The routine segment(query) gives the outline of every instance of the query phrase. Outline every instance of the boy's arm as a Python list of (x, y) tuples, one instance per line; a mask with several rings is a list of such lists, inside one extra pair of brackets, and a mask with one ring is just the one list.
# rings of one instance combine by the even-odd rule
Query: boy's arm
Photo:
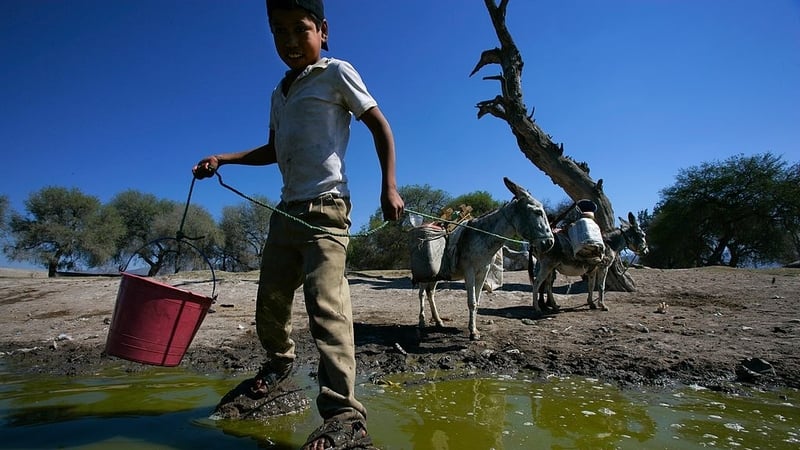
[(382, 173), (381, 194), (381, 206), (385, 220), (398, 220), (403, 216), (404, 203), (397, 189), (395, 168), (396, 162), (394, 141), (390, 125), (377, 106), (364, 112), (359, 118), (368, 128), (372, 134)]
[(194, 176), (199, 179), (211, 177), (219, 166), (227, 164), (254, 165), (268, 165), (276, 162), (277, 160), (274, 144), (274, 131), (270, 129), (269, 138), (267, 143), (249, 150), (238, 152), (219, 154), (206, 157), (200, 160), (192, 169)]

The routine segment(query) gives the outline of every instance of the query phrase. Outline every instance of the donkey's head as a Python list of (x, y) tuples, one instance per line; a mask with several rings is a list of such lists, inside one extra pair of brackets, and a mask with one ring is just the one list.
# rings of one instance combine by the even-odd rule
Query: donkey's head
[(639, 226), (634, 215), (630, 212), (628, 213), (628, 222), (620, 217), (620, 229), (629, 249), (638, 255), (643, 255), (648, 253), (648, 248), (645, 233)]
[(525, 189), (507, 178), (504, 177), (504, 182), (507, 187), (515, 196), (514, 203), (507, 218), (518, 234), (530, 243), (531, 250), (535, 252), (546, 252), (554, 245), (554, 237), (551, 229), (542, 203), (536, 199)]

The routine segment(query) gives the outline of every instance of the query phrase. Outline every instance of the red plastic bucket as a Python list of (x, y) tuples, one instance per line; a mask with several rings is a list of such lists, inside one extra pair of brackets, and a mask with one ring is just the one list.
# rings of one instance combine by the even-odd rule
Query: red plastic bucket
[(123, 272), (106, 344), (106, 354), (132, 361), (161, 366), (175, 366), (179, 364), (206, 315), (213, 301), (212, 297), (206, 297), (146, 278)]

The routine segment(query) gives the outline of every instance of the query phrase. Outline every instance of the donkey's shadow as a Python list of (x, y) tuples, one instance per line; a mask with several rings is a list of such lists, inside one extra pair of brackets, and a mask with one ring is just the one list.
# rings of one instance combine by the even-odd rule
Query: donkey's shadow
[[(498, 308), (488, 308), (484, 307), (477, 309), (480, 315), (519, 320), (526, 319), (535, 320), (539, 320), (558, 313), (573, 312), (581, 310), (588, 309), (588, 305), (584, 303), (573, 306), (562, 306), (558, 311), (546, 310), (541, 313), (536, 313), (530, 304), (513, 306)], [(553, 286), (553, 293), (561, 295), (585, 294), (588, 292), (587, 287), (587, 282), (583, 279), (570, 283), (569, 282), (559, 286)], [(502, 290), (507, 291), (524, 291), (531, 292), (532, 288), (530, 284), (516, 283), (503, 284)]]

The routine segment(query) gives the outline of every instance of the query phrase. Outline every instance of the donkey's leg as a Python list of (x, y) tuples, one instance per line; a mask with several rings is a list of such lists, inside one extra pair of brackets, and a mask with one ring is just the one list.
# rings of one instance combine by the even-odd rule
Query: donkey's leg
[(527, 271), (530, 283), (532, 287), (533, 297), (532, 304), (536, 312), (540, 312), (544, 303), (543, 298), (543, 293), (542, 282), (537, 285), (536, 281), (540, 276), (538, 274), (541, 268), (541, 260), (533, 257), (533, 253), (531, 250), (528, 254), (528, 260)]
[(419, 282), (419, 289), (418, 293), (419, 299), (419, 306), (418, 327), (421, 331), (426, 327), (425, 313), (425, 296), (428, 291), (429, 287), (428, 288), (429, 283), (425, 282)]
[(426, 289), (428, 299), (430, 306), (432, 318), (435, 323), (437, 327), (444, 327), (443, 321), (441, 319), (438, 312), (435, 301), (435, 294), (438, 281), (433, 282), (428, 284), (428, 286)]
[(531, 280), (533, 293), (532, 305), (536, 313), (541, 313), (542, 309), (539, 303), (539, 292), (542, 286), (546, 286), (545, 283), (550, 275), (551, 270), (553, 270), (546, 261), (539, 260), (536, 265), (535, 277)]
[[(553, 275), (549, 276), (544, 282), (540, 283), (540, 287), (538, 289), (534, 294), (534, 300), (538, 305), (539, 309), (543, 311), (548, 308), (548, 304), (552, 298), (552, 292), (548, 293), (548, 287), (552, 287), (551, 277), (555, 275), (553, 272)], [(529, 274), (531, 278), (531, 282), (532, 288), (534, 285), (533, 276)], [(537, 267), (539, 265), (537, 261)]]
[(596, 284), (597, 275), (598, 271), (597, 267), (596, 267), (587, 273), (587, 292), (588, 290), (587, 299), (587, 303), (590, 309), (596, 309), (597, 307), (593, 299), (593, 294)]
[(558, 305), (553, 294), (553, 286), (557, 273), (554, 269), (549, 275), (546, 281), (547, 301), (546, 305), (554, 311), (560, 311), (560, 305)]
[(540, 309), (543, 310), (547, 307), (547, 281), (543, 282), (538, 290), (537, 302)]
[(604, 266), (600, 268), (598, 276), (598, 284), (599, 298), (597, 303), (600, 308), (604, 311), (609, 311), (608, 307), (604, 304), (604, 298), (605, 284), (609, 267), (610, 266)]
[(480, 335), (477, 329), (476, 322), (477, 307), (479, 299), (480, 292), (482, 285), (477, 285), (476, 274), (471, 270), (465, 270), (465, 285), (467, 293), (467, 300), (469, 312), (469, 322), (468, 326), (470, 334), (470, 340), (480, 340)]

